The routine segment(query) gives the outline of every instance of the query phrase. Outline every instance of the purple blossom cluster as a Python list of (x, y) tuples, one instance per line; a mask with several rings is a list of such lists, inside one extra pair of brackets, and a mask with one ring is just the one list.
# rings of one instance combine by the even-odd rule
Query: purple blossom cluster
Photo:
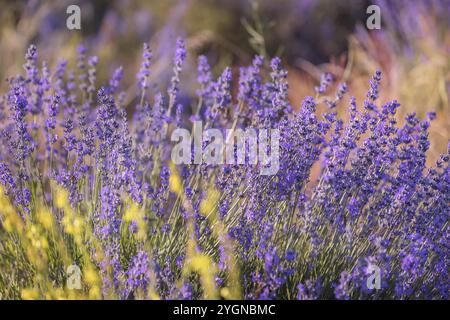
[[(84, 215), (87, 223), (91, 225), (105, 255), (95, 264), (102, 276), (102, 293), (117, 292), (120, 298), (131, 298), (141, 293), (153, 292), (166, 299), (193, 299), (201, 297), (202, 289), (198, 277), (186, 274), (188, 241), (196, 241), (195, 252), (207, 252), (218, 265), (214, 278), (217, 289), (231, 284), (229, 259), (235, 258), (243, 297), (249, 299), (383, 299), (450, 298), (450, 269), (449, 240), (450, 192), (449, 147), (433, 166), (426, 167), (430, 121), (436, 116), (431, 113), (427, 121), (409, 113), (400, 123), (396, 113), (401, 104), (395, 100), (378, 103), (382, 72), (376, 71), (370, 82), (366, 100), (359, 107), (355, 98), (348, 95), (346, 83), (338, 84), (336, 93), (327, 95), (334, 82), (332, 74), (324, 74), (316, 91), (317, 97), (304, 97), (298, 112), (288, 99), (287, 73), (278, 57), (269, 60), (257, 55), (249, 67), (241, 67), (235, 91), (232, 68), (227, 68), (215, 79), (206, 57), (199, 56), (197, 103), (185, 106), (178, 97), (182, 85), (180, 77), (187, 54), (185, 42), (179, 39), (173, 61), (173, 76), (166, 92), (157, 92), (151, 97), (148, 89), (152, 55), (148, 44), (144, 45), (142, 63), (137, 77), (139, 92), (129, 105), (124, 104), (126, 94), (120, 83), (124, 70), (117, 68), (107, 84), (99, 85), (96, 76), (98, 57), (88, 57), (85, 47), (80, 47), (74, 69), (65, 61), (59, 62), (52, 73), (44, 62), (39, 68), (36, 46), (31, 46), (26, 55), (25, 74), (9, 79), (10, 90), (0, 97), (0, 182), (24, 221), (31, 220), (39, 200), (51, 206), (54, 195), (51, 187), (54, 180), (69, 192), (71, 205)], [(280, 169), (275, 175), (259, 175), (259, 164), (225, 165), (171, 165), (168, 155), (172, 147), (169, 134), (176, 126), (190, 127), (193, 120), (202, 120), (210, 128), (276, 128), (280, 130)], [(223, 229), (217, 237), (216, 224), (201, 212), (211, 188), (220, 194), (211, 205)], [(145, 213), (141, 221), (126, 222), (123, 214), (129, 203), (129, 199)], [(369, 288), (366, 283), (375, 265), (380, 272), (381, 288)], [(171, 177), (178, 173), (182, 180), (182, 196), (171, 189)], [(348, 120), (341, 119), (336, 111), (348, 104)], [(139, 225), (143, 220), (147, 242), (137, 237)], [(327, 111), (321, 115), (317, 113), (322, 102)], [(187, 232), (192, 222), (193, 234)], [(53, 210), (58, 221), (60, 212)]]

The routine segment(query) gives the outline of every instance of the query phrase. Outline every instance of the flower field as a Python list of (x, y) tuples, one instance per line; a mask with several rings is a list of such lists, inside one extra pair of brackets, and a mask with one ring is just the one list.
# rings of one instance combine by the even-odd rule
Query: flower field
[[(167, 64), (161, 64), (150, 41), (140, 45), (137, 68), (116, 66), (110, 73), (104, 71), (115, 62), (80, 42), (74, 51), (47, 61), (40, 56), (41, 44), (30, 44), (23, 56), (13, 59), (23, 65), (22, 72), (6, 75), (0, 94), (0, 299), (381, 299), (450, 299), (450, 171), (449, 110), (448, 97), (450, 66), (443, 58), (450, 42), (435, 42), (432, 58), (422, 62), (424, 96), (420, 95), (413, 69), (421, 51), (410, 42), (414, 54), (401, 60), (400, 49), (385, 49), (395, 59), (386, 60), (370, 51), (371, 43), (380, 41), (389, 48), (388, 32), (378, 38), (360, 33), (349, 50), (354, 56), (355, 66), (350, 72), (336, 64), (309, 67), (315, 75), (321, 69), (320, 78), (309, 80), (307, 89), (296, 89), (296, 71), (282, 57), (258, 51), (247, 64), (212, 65), (208, 56), (192, 50), (192, 38), (179, 37), (170, 41)], [(251, 128), (277, 130), (279, 140), (266, 151), (277, 152), (278, 168), (273, 174), (260, 174), (267, 163), (255, 162), (210, 164), (205, 162), (175, 163), (173, 156), (174, 140), (171, 136), (176, 128), (184, 128), (194, 133), (196, 121), (224, 133)], [(395, 76), (404, 77), (403, 86), (396, 86)], [(205, 150), (208, 139), (204, 137), (199, 146)], [(243, 150), (248, 152), (253, 144), (244, 142)], [(187, 158), (195, 158), (195, 145)], [(370, 64), (359, 63), (362, 54)], [(432, 91), (434, 83), (443, 90)]]

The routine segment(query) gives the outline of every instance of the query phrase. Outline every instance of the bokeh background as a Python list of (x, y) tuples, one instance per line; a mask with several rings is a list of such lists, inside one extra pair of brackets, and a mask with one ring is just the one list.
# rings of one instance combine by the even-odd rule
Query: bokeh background
[[(449, 103), (450, 81), (450, 0), (409, 1), (405, 0), (385, 1), (345, 0), (219, 0), (171, 0), (159, 1), (130, 0), (98, 1), (67, 0), (57, 1), (1, 1), (0, 3), (0, 91), (5, 92), (7, 77), (21, 72), (26, 49), (32, 42), (38, 46), (41, 61), (46, 59), (53, 68), (60, 59), (67, 59), (73, 64), (77, 45), (84, 44), (90, 53), (99, 55), (98, 78), (99, 85), (105, 82), (114, 69), (121, 65), (125, 71), (124, 85), (127, 89), (128, 105), (132, 109), (136, 86), (135, 75), (139, 68), (143, 42), (149, 42), (154, 54), (151, 78), (162, 87), (170, 79), (172, 55), (177, 37), (182, 36), (187, 40), (189, 54), (187, 68), (182, 77), (195, 78), (196, 58), (197, 54), (206, 54), (217, 75), (225, 65), (231, 65), (237, 76), (239, 66), (248, 64), (256, 53), (269, 57), (280, 56), (289, 72), (290, 100), (297, 107), (305, 95), (312, 95), (323, 71), (331, 72), (337, 82), (346, 81), (352, 94), (361, 102), (367, 91), (368, 80), (378, 67), (383, 71), (381, 102), (396, 99), (402, 104), (399, 118), (412, 111), (424, 117), (426, 112), (433, 110), (438, 114), (430, 129), (431, 147), (429, 161), (433, 160), (446, 149), (450, 130), (450, 110)], [(372, 3), (381, 7), (382, 26), (380, 30), (366, 30), (365, 23), (367, 18), (366, 9)], [(81, 30), (67, 30), (66, 25), (66, 7), (75, 3), (81, 7)], [(186, 85), (195, 81), (183, 81), (182, 93), (187, 104), (195, 88)]]

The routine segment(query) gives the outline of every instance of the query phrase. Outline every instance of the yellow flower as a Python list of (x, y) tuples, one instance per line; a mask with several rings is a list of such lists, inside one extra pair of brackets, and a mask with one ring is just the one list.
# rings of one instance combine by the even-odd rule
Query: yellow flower
[(100, 280), (96, 271), (92, 268), (88, 268), (84, 273), (84, 277), (86, 281), (89, 285), (94, 286), (100, 283)]
[(152, 290), (149, 294), (149, 298), (152, 300), (160, 300), (160, 297)]
[(62, 223), (65, 229), (66, 233), (76, 236), (78, 236), (82, 234), (84, 230), (84, 225), (83, 220), (81, 217), (69, 212), (65, 212), (65, 214), (62, 220)]
[(226, 287), (225, 287), (221, 289), (220, 292), (221, 296), (226, 299), (228, 299), (230, 296), (230, 290)]
[(16, 210), (11, 204), (7, 196), (3, 194), (3, 190), (0, 185), (0, 217), (3, 219), (2, 224), (5, 230), (10, 233), (17, 232), (21, 233), (23, 231), (24, 225), (23, 221), (20, 217)]
[(131, 222), (133, 221), (137, 223), (137, 231), (136, 238), (139, 240), (145, 240), (147, 236), (147, 223), (145, 220), (145, 215), (143, 209), (139, 207), (133, 202), (132, 202), (126, 210), (124, 215), (123, 217), (123, 221), (127, 222)]
[(3, 226), (5, 230), (9, 233), (12, 233), (14, 231), (13, 224), (11, 220), (12, 219), (6, 218), (5, 219), (3, 222)]
[(75, 217), (73, 221), (74, 234), (77, 235), (81, 234), (83, 230), (83, 220), (79, 217)]
[(187, 271), (192, 271), (197, 272), (200, 276), (201, 281), (204, 291), (204, 295), (205, 299), (218, 299), (218, 294), (215, 282), (215, 275), (218, 271), (218, 270), (211, 258), (209, 256), (202, 254), (195, 254), (189, 261), (188, 259)]
[(40, 209), (37, 215), (38, 219), (38, 220), (42, 225), (45, 229), (50, 230), (53, 228), (54, 222), (53, 217), (49, 211)]
[(22, 298), (26, 300), (35, 300), (39, 299), (39, 292), (37, 288), (23, 288), (21, 294)]
[(191, 263), (191, 268), (195, 271), (199, 272), (200, 273), (207, 273), (210, 267), (210, 260), (207, 256), (199, 254), (192, 258)]
[(139, 216), (139, 210), (138, 206), (134, 203), (131, 203), (130, 205), (125, 212), (124, 216), (123, 217), (124, 221), (129, 222), (138, 220)]
[(220, 193), (215, 189), (211, 189), (208, 193), (207, 197), (201, 202), (200, 207), (200, 213), (205, 216), (207, 216), (213, 213), (220, 198)]
[(57, 207), (61, 209), (67, 206), (69, 197), (68, 192), (64, 189), (60, 187), (58, 187), (56, 192), (56, 196), (55, 203)]
[(93, 286), (89, 291), (89, 299), (93, 300), (97, 300), (101, 299), (101, 292), (99, 286)]
[(183, 186), (182, 181), (178, 173), (174, 164), (172, 162), (170, 166), (171, 170), (171, 174), (169, 178), (169, 186), (171, 191), (179, 196), (182, 196), (183, 194)]

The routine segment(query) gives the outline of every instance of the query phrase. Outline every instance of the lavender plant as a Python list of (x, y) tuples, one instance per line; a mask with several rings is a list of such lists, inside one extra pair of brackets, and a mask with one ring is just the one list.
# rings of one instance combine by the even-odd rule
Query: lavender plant
[[(174, 57), (173, 76), (165, 91), (149, 94), (152, 51), (144, 44), (142, 65), (137, 77), (138, 94), (132, 105), (124, 106), (125, 93), (120, 85), (124, 70), (116, 69), (108, 83), (99, 86), (96, 79), (97, 57), (87, 57), (87, 49), (80, 47), (75, 69), (62, 60), (52, 73), (44, 62), (40, 68), (36, 46), (31, 46), (26, 56), (25, 74), (8, 79), (10, 89), (0, 97), (0, 124), (2, 143), (0, 147), (0, 297), (8, 299), (105, 298), (224, 299), (448, 299), (450, 290), (449, 229), (448, 225), (450, 193), (449, 149), (432, 167), (426, 167), (429, 120), (421, 120), (409, 113), (402, 123), (397, 123), (396, 111), (401, 105), (395, 100), (379, 104), (381, 71), (375, 72), (365, 101), (358, 104), (355, 98), (347, 96), (347, 84), (341, 83), (334, 94), (327, 95), (333, 80), (331, 74), (324, 74), (314, 97), (305, 97), (298, 112), (288, 99), (287, 73), (278, 57), (268, 61), (257, 55), (250, 66), (240, 68), (238, 86), (234, 91), (232, 70), (228, 67), (215, 79), (205, 56), (199, 57), (197, 97), (191, 105), (185, 105), (178, 95), (182, 86), (180, 78), (187, 52), (183, 40), (178, 40)], [(203, 121), (206, 126), (220, 129), (275, 128), (280, 130), (280, 168), (275, 175), (259, 175), (261, 163), (212, 165), (198, 164), (174, 165), (169, 156), (172, 146), (169, 132), (180, 126), (191, 128), (194, 121)], [(77, 264), (82, 269), (82, 289), (74, 291), (67, 287), (67, 266)], [(380, 287), (368, 285), (374, 269), (379, 271)], [(338, 118), (335, 108), (344, 108), (348, 107), (348, 121)], [(319, 116), (317, 106), (323, 103), (328, 111)], [(313, 173), (317, 164), (321, 167), (318, 174)]]

